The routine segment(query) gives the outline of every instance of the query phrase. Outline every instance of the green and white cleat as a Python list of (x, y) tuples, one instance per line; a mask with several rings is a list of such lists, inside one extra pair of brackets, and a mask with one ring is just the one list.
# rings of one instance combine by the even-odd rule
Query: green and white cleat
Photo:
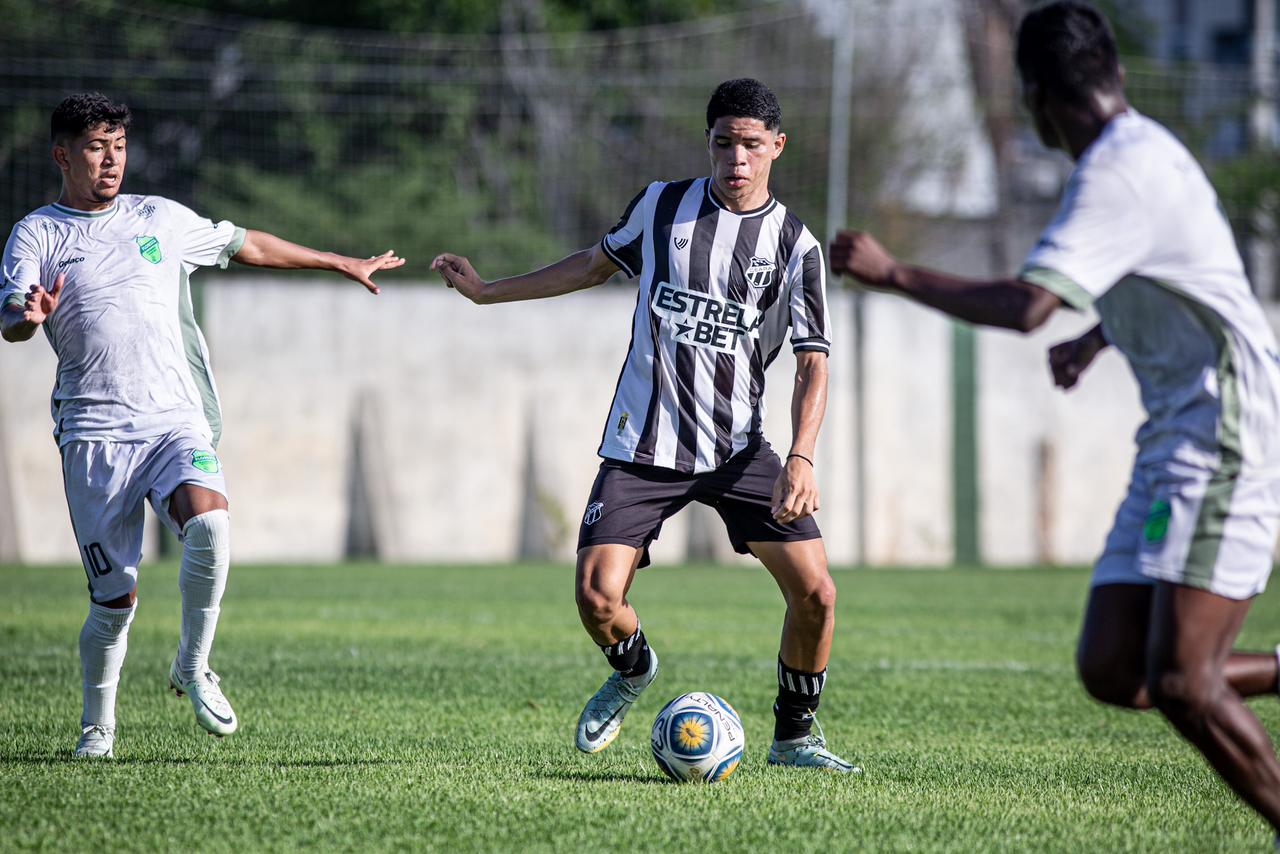
[(658, 670), (658, 659), (655, 652), (650, 648), (650, 666), (643, 676), (632, 679), (625, 678), (616, 670), (589, 701), (580, 716), (577, 728), (576, 745), (579, 750), (586, 753), (597, 753), (609, 746), (616, 738), (627, 712), (644, 690), (653, 682)]
[(238, 724), (236, 716), (230, 704), (219, 688), (219, 678), (211, 669), (197, 675), (190, 679), (184, 679), (180, 673), (176, 657), (170, 669), (169, 686), (177, 696), (188, 696), (194, 709), (196, 719), (200, 726), (213, 735), (220, 737), (232, 734), (236, 731)]
[(74, 754), (78, 758), (113, 758), (114, 728), (97, 725), (84, 726)]
[(774, 741), (770, 748), (767, 761), (769, 765), (795, 767), (816, 768), (843, 774), (862, 774), (862, 769), (845, 760), (827, 749), (824, 735), (820, 728), (817, 734), (812, 733), (801, 738), (783, 741)]

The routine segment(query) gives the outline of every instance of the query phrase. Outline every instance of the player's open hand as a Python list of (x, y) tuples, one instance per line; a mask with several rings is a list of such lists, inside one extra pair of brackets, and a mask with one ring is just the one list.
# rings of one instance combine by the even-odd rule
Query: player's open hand
[(27, 295), (23, 307), (23, 321), (38, 325), (43, 324), (58, 306), (65, 281), (65, 273), (61, 273), (56, 277), (52, 290), (47, 290), (41, 285), (32, 286)]
[(448, 287), (453, 288), (473, 302), (479, 303), (481, 294), (487, 285), (477, 274), (468, 258), (443, 252), (432, 261), (431, 268), (437, 271)]
[(1108, 345), (1099, 325), (1077, 338), (1053, 346), (1049, 351), (1049, 365), (1055, 384), (1065, 390), (1074, 387), (1082, 374), (1101, 351)]
[(790, 456), (784, 463), (783, 470), (776, 481), (773, 492), (772, 513), (775, 520), (783, 524), (787, 524), (820, 510), (816, 474), (810, 462), (798, 456)]
[(405, 259), (396, 256), (393, 250), (389, 250), (383, 254), (370, 257), (366, 259), (347, 258), (339, 270), (343, 275), (363, 285), (367, 290), (376, 295), (380, 292), (380, 288), (372, 280), (373, 273), (383, 270), (398, 268), (405, 263)]
[(843, 275), (851, 275), (868, 286), (880, 288), (892, 288), (895, 269), (900, 263), (870, 233), (854, 230), (840, 231), (830, 245), (830, 264), (833, 272)]

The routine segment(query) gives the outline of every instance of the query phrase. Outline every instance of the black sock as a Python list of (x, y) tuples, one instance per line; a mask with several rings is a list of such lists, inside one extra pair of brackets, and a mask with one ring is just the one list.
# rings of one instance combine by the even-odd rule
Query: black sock
[(636, 677), (646, 673), (650, 665), (650, 655), (648, 645), (641, 627), (637, 625), (635, 632), (627, 638), (614, 644), (600, 646), (611, 666), (625, 677)]
[(810, 734), (815, 713), (819, 705), (822, 690), (826, 680), (826, 670), (815, 673), (790, 668), (779, 659), (778, 664), (779, 692), (774, 706), (775, 720), (774, 740), (784, 741), (803, 737)]

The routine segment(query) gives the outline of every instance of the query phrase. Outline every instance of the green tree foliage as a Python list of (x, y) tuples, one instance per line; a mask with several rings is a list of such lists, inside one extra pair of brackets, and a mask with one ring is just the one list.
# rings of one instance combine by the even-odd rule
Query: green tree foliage
[(514, 11), (539, 12), (549, 31), (570, 32), (607, 29), (677, 22), (739, 9), (743, 3), (726, 0), (514, 0), (365, 0), (170, 0), (170, 4), (266, 19), (346, 29), (352, 28), (401, 33), (497, 33), (502, 27), (503, 16)]

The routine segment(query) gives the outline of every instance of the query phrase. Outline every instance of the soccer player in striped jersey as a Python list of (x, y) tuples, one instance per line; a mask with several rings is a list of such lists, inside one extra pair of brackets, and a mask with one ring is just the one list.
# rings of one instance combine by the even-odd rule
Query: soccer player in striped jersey
[[(812, 724), (825, 682), (834, 622), (835, 589), (813, 513), (820, 506), (814, 464), (817, 434), (825, 411), (830, 330), (821, 246), (804, 225), (769, 190), (770, 169), (785, 147), (780, 108), (774, 94), (757, 80), (735, 79), (719, 85), (708, 103), (706, 139), (712, 167), (710, 177), (650, 184), (630, 202), (618, 223), (598, 244), (533, 273), (484, 282), (466, 258), (443, 253), (432, 262), (447, 283), (478, 304), (551, 297), (599, 285), (619, 271), (640, 281), (630, 343), (598, 452), (603, 459), (580, 526), (576, 592), (580, 619), (615, 671), (588, 703), (579, 720), (576, 742), (580, 751), (596, 753), (614, 741), (627, 711), (657, 674), (658, 663), (626, 594), (664, 520), (695, 500), (718, 510), (735, 550), (756, 555), (773, 575), (786, 601), (770, 763), (850, 772), (854, 767), (830, 751)], [(784, 462), (762, 436), (765, 371), (789, 338), (798, 359), (792, 405), (793, 436)]]
[(1101, 326), (1050, 351), (1055, 382), (1069, 389), (1101, 348), (1113, 344), (1131, 365), (1149, 418), (1137, 434), (1138, 453), (1129, 487), (1094, 571), (1076, 660), (1084, 687), (1096, 700), (1126, 708), (1156, 708), (1199, 750), (1233, 790), (1280, 831), (1280, 767), (1270, 737), (1242, 699), (1277, 691), (1277, 655), (1232, 651), (1252, 599), (1267, 586), (1280, 519), (1280, 353), (1264, 312), (1253, 295), (1230, 228), (1212, 186), (1192, 155), (1167, 130), (1127, 105), (1113, 34), (1103, 15), (1085, 2), (1054, 2), (1027, 13), (1018, 32), (1017, 59), (1027, 107), (1046, 146), (1062, 149), (1077, 161), (1059, 210), (1016, 278), (979, 282), (902, 264), (864, 232), (841, 232), (832, 248), (832, 268), (969, 321), (1029, 332), (1062, 306), (1097, 309)]
[(84, 704), (76, 756), (112, 757), (116, 730), (115, 698), (136, 603), (138, 568), (142, 553), (144, 499), (184, 544), (178, 584), (182, 595), (181, 639), (169, 673), (169, 687), (190, 699), (199, 725), (219, 737), (236, 731), (237, 718), (208, 662), (229, 569), (230, 516), (224, 475), (215, 450), (221, 429), (220, 409), (205, 343), (192, 311), (189, 277), (198, 268), (237, 262), (260, 267), (325, 269), (339, 272), (377, 293), (371, 274), (404, 263), (390, 252), (368, 259), (347, 258), (298, 246), (266, 233), (213, 222), (164, 197), (120, 194), (127, 160), (130, 109), (97, 93), (68, 96), (51, 115), (52, 155), (64, 178), (59, 201), (32, 212), (14, 227), (3, 255), (3, 288), (0, 292), (0, 331), (6, 341), (26, 341), (42, 328), (58, 359), (52, 408), (71, 520), (89, 582), (90, 611), (80, 635)]

